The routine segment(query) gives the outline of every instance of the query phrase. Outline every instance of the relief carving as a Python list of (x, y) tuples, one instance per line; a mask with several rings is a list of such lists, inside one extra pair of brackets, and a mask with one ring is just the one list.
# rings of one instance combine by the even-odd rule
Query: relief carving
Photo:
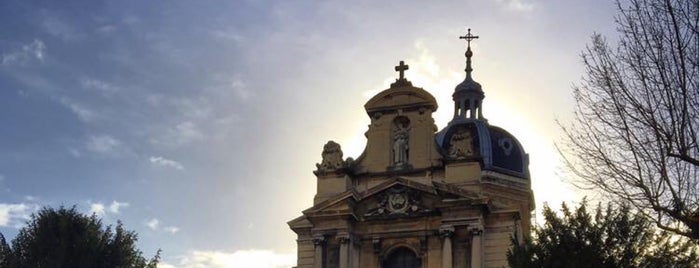
[(474, 155), (473, 138), (471, 134), (468, 130), (464, 128), (459, 128), (451, 137), (449, 145), (448, 153), (450, 158), (460, 160)]
[(384, 217), (407, 216), (415, 216), (431, 212), (433, 211), (421, 204), (419, 193), (411, 189), (403, 187), (394, 187), (383, 192), (377, 195), (376, 199), (377, 203), (376, 207), (369, 209), (367, 213), (363, 216), (372, 217)]

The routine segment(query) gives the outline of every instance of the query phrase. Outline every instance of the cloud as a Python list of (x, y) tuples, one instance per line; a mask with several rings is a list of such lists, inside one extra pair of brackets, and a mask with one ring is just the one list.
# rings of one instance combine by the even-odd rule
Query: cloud
[(160, 268), (233, 268), (286, 268), (296, 265), (296, 253), (290, 253), (282, 254), (269, 250), (249, 249), (251, 250), (239, 250), (234, 252), (212, 251), (197, 251), (199, 250), (190, 251), (187, 255), (179, 257), (178, 263), (174, 264), (162, 263), (157, 266)]
[(97, 32), (103, 34), (109, 34), (117, 30), (117, 27), (113, 25), (104, 25), (97, 28)]
[(107, 213), (114, 214), (119, 214), (121, 211), (121, 209), (129, 206), (129, 203), (123, 202), (119, 202), (115, 200), (111, 204), (107, 205), (103, 203), (99, 202), (91, 203), (93, 202), (88, 202), (90, 206), (90, 208), (89, 213), (93, 213), (99, 216), (103, 216), (107, 214)]
[(149, 159), (150, 163), (164, 167), (170, 167), (179, 170), (183, 170), (184, 168), (179, 162), (159, 156), (155, 157), (156, 156), (151, 156)]
[(169, 233), (174, 234), (180, 231), (180, 228), (179, 227), (171, 226), (166, 226), (168, 227), (164, 227), (163, 230), (164, 231)]
[(211, 36), (217, 39), (225, 41), (232, 41), (236, 43), (243, 41), (245, 39), (243, 35), (239, 34), (241, 33), (232, 30), (217, 29), (215, 30), (210, 31)]
[(117, 147), (121, 145), (120, 141), (110, 136), (106, 135), (100, 136), (90, 136), (87, 141), (86, 148), (90, 151), (98, 153), (112, 153)]
[(4, 54), (0, 58), (0, 65), (4, 65), (7, 66), (13, 64), (26, 64), (35, 59), (43, 63), (45, 54), (46, 48), (45, 44), (41, 40), (35, 39), (34, 41), (28, 44), (22, 46), (20, 50)]
[(105, 215), (105, 208), (104, 204), (100, 203), (91, 203), (90, 205), (90, 209), (89, 213), (99, 215), (97, 216), (101, 216)]
[(157, 231), (160, 224), (160, 221), (158, 219), (154, 218), (150, 220), (149, 219), (146, 223), (146, 226), (155, 231), (156, 229)]
[(110, 212), (115, 214), (119, 214), (121, 208), (125, 208), (129, 206), (129, 203), (123, 202), (113, 201), (109, 206), (109, 210)]
[(178, 124), (171, 128), (167, 129), (166, 133), (162, 137), (150, 139), (155, 144), (170, 146), (175, 147), (189, 144), (193, 142), (203, 140), (205, 136), (198, 126), (191, 121), (185, 121)]
[(181, 230), (179, 227), (173, 226), (167, 226), (161, 227), (161, 222), (158, 218), (153, 218), (145, 222), (145, 225), (152, 230), (158, 232), (163, 231), (161, 232), (166, 232), (171, 234), (175, 234)]
[(79, 82), (84, 89), (93, 90), (100, 92), (103, 96), (107, 97), (119, 91), (119, 87), (101, 80), (87, 77), (82, 77)]
[(71, 110), (80, 120), (84, 122), (88, 122), (92, 121), (99, 116), (98, 115), (98, 114), (84, 106), (71, 100), (72, 99), (65, 98), (61, 98), (60, 103)]
[(238, 98), (244, 101), (249, 99), (254, 96), (252, 91), (250, 91), (243, 80), (240, 76), (236, 75), (231, 79), (230, 84), (230, 88), (231, 88), (233, 92), (235, 92)]
[(78, 33), (74, 27), (63, 20), (51, 14), (46, 14), (43, 21), (41, 26), (45, 32), (49, 34), (60, 38), (65, 41), (75, 41), (79, 40), (83, 38), (83, 34)]
[(74, 157), (77, 158), (81, 156), (81, 154), (80, 150), (79, 150), (75, 148), (68, 148), (68, 152)]
[(24, 224), (24, 222), (30, 219), (30, 215), (39, 208), (39, 204), (29, 203), (19, 203), (15, 204), (9, 203), (0, 203), (0, 227), (6, 227), (21, 228)]
[(534, 4), (525, 0), (497, 0), (497, 2), (503, 4), (508, 8), (513, 10), (525, 12), (528, 11), (532, 11), (534, 7)]

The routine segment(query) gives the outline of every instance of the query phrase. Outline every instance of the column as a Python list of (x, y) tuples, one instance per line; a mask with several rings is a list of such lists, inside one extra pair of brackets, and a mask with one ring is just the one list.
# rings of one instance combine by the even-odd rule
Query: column
[(339, 255), (339, 268), (350, 268), (350, 247), (351, 245), (349, 236), (339, 236), (338, 239), (340, 244)]
[(324, 248), (326, 243), (325, 238), (326, 237), (320, 236), (316, 237), (315, 236), (313, 240), (315, 252), (314, 257), (314, 268), (323, 268), (324, 260)]
[(380, 267), (382, 262), (383, 262), (383, 257), (381, 254), (382, 249), (382, 245), (381, 238), (376, 237), (372, 239), (372, 240), (374, 255), (377, 257), (373, 259), (377, 262), (375, 262), (375, 267)]
[(446, 226), (441, 228), (440, 229), (440, 235), (443, 239), (442, 256), (442, 268), (452, 268), (453, 264), (453, 260), (452, 243), (451, 238), (454, 233), (454, 226)]
[(479, 268), (483, 267), (482, 254), (483, 254), (482, 249), (482, 233), (483, 231), (479, 229), (475, 229), (470, 233), (472, 234), (471, 253), (471, 268)]

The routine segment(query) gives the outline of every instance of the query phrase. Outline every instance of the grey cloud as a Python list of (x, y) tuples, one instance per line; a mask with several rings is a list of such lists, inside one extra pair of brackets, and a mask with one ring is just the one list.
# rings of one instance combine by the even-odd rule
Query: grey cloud
[(7, 53), (3, 53), (0, 59), (0, 65), (9, 66), (9, 65), (18, 64), (22, 65), (27, 64), (34, 60), (35, 60), (43, 63), (46, 51), (46, 45), (40, 40), (36, 39), (32, 42), (24, 45), (19, 49), (15, 51)]
[(108, 135), (103, 135), (99, 136), (90, 136), (86, 142), (86, 146), (87, 150), (98, 153), (109, 154), (116, 152), (117, 148), (122, 145), (120, 141)]

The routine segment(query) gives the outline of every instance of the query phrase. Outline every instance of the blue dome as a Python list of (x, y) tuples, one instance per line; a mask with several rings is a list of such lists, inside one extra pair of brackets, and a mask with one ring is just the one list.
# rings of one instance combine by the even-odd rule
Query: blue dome
[[(529, 179), (530, 177), (528, 168), (529, 160), (528, 156), (519, 142), (513, 135), (501, 128), (493, 126), (482, 120), (459, 118), (450, 122), (448, 126), (436, 134), (435, 138), (437, 143), (446, 162), (469, 161), (480, 161), (482, 170), (490, 170), (525, 179)], [(455, 148), (457, 143), (465, 145), (464, 149)]]
[(456, 86), (455, 90), (454, 95), (461, 94), (459, 93), (471, 92), (480, 93), (480, 95), (484, 95), (483, 94), (482, 86), (479, 83), (475, 81), (469, 76), (467, 76), (467, 78), (459, 84)]

